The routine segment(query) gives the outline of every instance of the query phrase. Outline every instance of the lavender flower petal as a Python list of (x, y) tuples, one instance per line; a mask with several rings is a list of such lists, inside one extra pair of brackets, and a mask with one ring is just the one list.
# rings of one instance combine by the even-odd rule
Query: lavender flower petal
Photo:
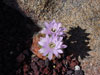
[(48, 57), (50, 61), (52, 59), (52, 55), (54, 54), (50, 53), (49, 52)]
[(54, 53), (57, 58), (58, 56), (58, 52), (55, 50), (53, 50), (53, 54)]
[(62, 50), (58, 50), (57, 49), (58, 53), (63, 53), (63, 51)]

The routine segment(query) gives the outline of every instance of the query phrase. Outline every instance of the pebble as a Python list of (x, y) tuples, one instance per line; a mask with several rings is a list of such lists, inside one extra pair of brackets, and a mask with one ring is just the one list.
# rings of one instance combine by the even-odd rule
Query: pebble
[(69, 70), (68, 69), (67, 74), (64, 75), (70, 75), (74, 74), (74, 71), (73, 70)]
[(83, 71), (81, 70), (75, 70), (75, 74), (73, 75), (84, 75)]
[(80, 70), (80, 66), (76, 65), (75, 68), (75, 70)]

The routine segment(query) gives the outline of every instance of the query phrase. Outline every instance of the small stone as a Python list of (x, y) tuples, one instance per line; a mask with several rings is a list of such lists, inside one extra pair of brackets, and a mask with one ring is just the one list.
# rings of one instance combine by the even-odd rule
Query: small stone
[(27, 73), (29, 68), (27, 64), (24, 64), (23, 69), (24, 75), (26, 74), (26, 71)]
[(42, 60), (38, 60), (40, 61), (36, 63), (41, 67), (45, 66), (44, 65), (44, 61)]
[(68, 68), (68, 64), (69, 65), (67, 61), (66, 62), (65, 67)]
[(31, 58), (32, 57), (33, 58), (37, 55), (32, 54)]
[(28, 50), (24, 50), (23, 53), (28, 56), (29, 56), (29, 51)]
[(14, 54), (13, 53), (13, 51), (10, 51), (10, 55)]
[(72, 75), (73, 73), (73, 71), (72, 70), (68, 70), (66, 75)]
[(71, 61), (70, 65), (71, 69), (74, 69), (77, 64), (75, 61)]
[(48, 67), (47, 67), (43, 70), (44, 74), (48, 74), (49, 72), (49, 71)]
[(22, 52), (17, 58), (17, 62), (21, 63), (23, 60), (24, 62), (25, 56)]
[(71, 57), (69, 56), (66, 57), (66, 58), (69, 63), (71, 61)]
[(81, 70), (75, 70), (75, 75), (84, 75), (83, 71)]
[(53, 75), (57, 75), (56, 71), (54, 69), (53, 71)]
[(31, 59), (36, 62), (37, 61), (40, 59), (38, 57), (35, 57)]
[(47, 58), (45, 61), (45, 65), (48, 66), (49, 64), (49, 60)]
[(54, 68), (57, 66), (53, 65), (53, 69)]
[(80, 70), (80, 66), (76, 65), (75, 68), (75, 70)]

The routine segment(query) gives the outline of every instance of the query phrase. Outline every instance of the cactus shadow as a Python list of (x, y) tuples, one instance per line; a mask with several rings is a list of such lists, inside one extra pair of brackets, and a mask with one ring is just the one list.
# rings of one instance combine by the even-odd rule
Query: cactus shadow
[(90, 39), (88, 38), (89, 34), (90, 33), (86, 33), (86, 29), (82, 29), (82, 28), (78, 26), (79, 27), (73, 28), (71, 28), (67, 34), (71, 35), (70, 36), (66, 41), (66, 39), (64, 40), (65, 44), (67, 44), (68, 47), (64, 50), (65, 56), (67, 55), (71, 55), (74, 54), (74, 56), (78, 59), (79, 56), (82, 60), (85, 58), (87, 57), (85, 56), (89, 56), (88, 52), (91, 51), (90, 47), (88, 46), (89, 42)]

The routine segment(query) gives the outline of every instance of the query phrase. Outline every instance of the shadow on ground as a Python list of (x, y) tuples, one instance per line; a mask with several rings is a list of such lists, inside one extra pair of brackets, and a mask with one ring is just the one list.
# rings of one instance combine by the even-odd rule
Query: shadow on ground
[[(15, 72), (16, 74), (16, 69), (19, 67), (15, 65), (17, 64), (16, 60), (17, 56), (19, 56), (25, 49), (26, 51), (26, 57), (28, 53), (32, 54), (31, 53), (29, 50), (30, 47), (32, 42), (32, 37), (34, 33), (39, 31), (40, 29), (31, 19), (22, 14), (18, 11), (14, 9), (13, 8), (8, 6), (4, 3), (2, 2), (0, 5), (0, 75), (16, 75)], [(15, 1), (16, 5), (18, 4)]]
[(78, 59), (79, 55), (81, 58), (82, 59), (83, 59), (87, 56), (89, 56), (88, 52), (91, 50), (89, 46), (88, 47), (89, 42), (89, 38), (88, 37), (89, 33), (84, 32), (87, 30), (81, 28), (81, 26), (80, 28), (79, 26), (75, 28), (71, 28), (69, 32), (67, 34), (71, 35), (70, 36), (69, 39), (65, 40), (65, 42), (68, 46), (66, 50), (63, 51), (65, 51), (65, 55), (69, 55), (74, 54), (77, 59)]

